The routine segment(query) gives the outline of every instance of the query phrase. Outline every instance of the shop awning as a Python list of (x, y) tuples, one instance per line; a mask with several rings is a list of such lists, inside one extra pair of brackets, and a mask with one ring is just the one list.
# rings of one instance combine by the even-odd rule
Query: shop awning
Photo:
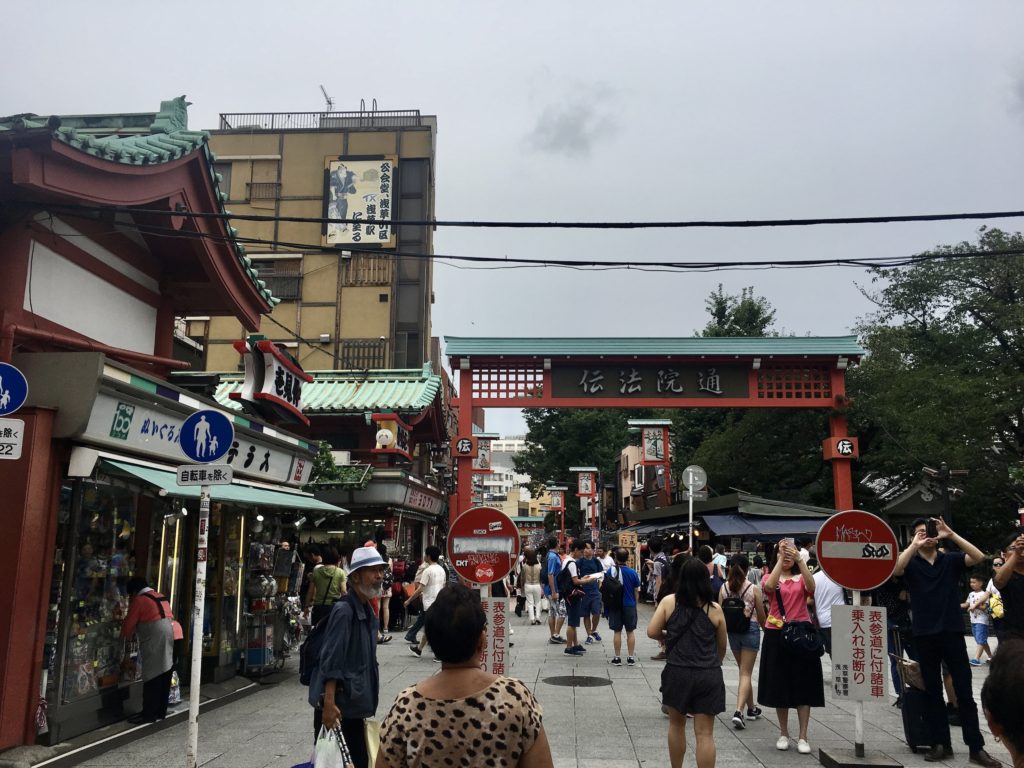
[(826, 517), (804, 518), (765, 518), (761, 517), (749, 518), (738, 515), (710, 515), (703, 517), (704, 524), (717, 536), (738, 536), (761, 537), (788, 536), (816, 536)]
[[(210, 485), (211, 500), (259, 506), (297, 509), (339, 514), (348, 514), (348, 510), (323, 502), (308, 494), (284, 492), (242, 484), (236, 481), (229, 485)], [(176, 480), (176, 475), (172, 472), (125, 462), (103, 459), (103, 464), (114, 471), (129, 475), (173, 496), (198, 499), (200, 495), (200, 488), (196, 486), (178, 486)]]

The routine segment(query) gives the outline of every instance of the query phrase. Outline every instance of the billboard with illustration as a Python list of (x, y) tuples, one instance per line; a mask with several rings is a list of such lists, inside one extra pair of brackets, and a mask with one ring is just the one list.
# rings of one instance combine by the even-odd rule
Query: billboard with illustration
[[(383, 156), (375, 158), (337, 158), (326, 161), (324, 199), (325, 217), (329, 220), (322, 229), (324, 246), (340, 246), (362, 244), (373, 244), (385, 247), (395, 247), (395, 231), (389, 222), (393, 215), (393, 181), (397, 163), (394, 157)], [(345, 222), (335, 220), (350, 220)]]

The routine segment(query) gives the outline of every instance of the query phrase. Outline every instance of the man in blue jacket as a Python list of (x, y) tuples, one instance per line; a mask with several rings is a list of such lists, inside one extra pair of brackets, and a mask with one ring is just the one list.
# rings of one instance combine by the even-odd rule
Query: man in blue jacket
[(350, 563), (347, 594), (335, 603), (331, 612), (318, 666), (311, 679), (309, 701), (314, 707), (314, 740), (322, 726), (333, 730), (339, 723), (356, 768), (370, 768), (364, 735), (365, 719), (375, 716), (379, 696), (379, 670), (376, 658), (377, 618), (370, 603), (371, 598), (379, 596), (384, 576), (385, 564), (375, 547), (362, 547), (354, 550)]

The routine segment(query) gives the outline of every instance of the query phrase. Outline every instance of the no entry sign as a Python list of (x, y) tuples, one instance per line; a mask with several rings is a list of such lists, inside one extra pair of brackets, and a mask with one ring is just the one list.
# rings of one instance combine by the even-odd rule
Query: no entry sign
[(896, 538), (890, 527), (881, 518), (866, 512), (853, 510), (838, 513), (832, 516), (822, 525), (817, 538), (817, 551), (819, 563), (827, 575), (840, 586), (853, 590), (870, 590), (882, 584), (892, 576), (899, 552)]
[(494, 583), (504, 578), (510, 571), (518, 558), (520, 546), (518, 529), (511, 519), (498, 509), (483, 506), (470, 508), (456, 519), (449, 530), (447, 549), (448, 556), (458, 574), (470, 582), (483, 585)]

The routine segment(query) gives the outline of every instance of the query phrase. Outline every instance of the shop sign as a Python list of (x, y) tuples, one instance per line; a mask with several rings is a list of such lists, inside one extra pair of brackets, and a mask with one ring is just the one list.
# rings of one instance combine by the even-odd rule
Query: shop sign
[(832, 608), (833, 665), (833, 697), (854, 701), (887, 701), (889, 686), (888, 676), (889, 668), (886, 649), (886, 609), (881, 607), (841, 605)]
[[(101, 391), (97, 396), (86, 428), (81, 437), (85, 441), (121, 452), (132, 452), (168, 461), (176, 466), (181, 458), (180, 433), (186, 419), (182, 414), (160, 410)], [(237, 431), (226, 455), (225, 463), (231, 466), (235, 474), (271, 482), (299, 485), (307, 481), (313, 464), (304, 454), (280, 449), (267, 443), (257, 442)], [(300, 460), (305, 462), (302, 480), (295, 480)]]
[(247, 340), (236, 341), (233, 345), (243, 359), (245, 372), (241, 390), (230, 393), (229, 397), (242, 403), (248, 410), (253, 411), (272, 421), (300, 422), (308, 426), (310, 421), (302, 414), (301, 390), (303, 382), (311, 382), (313, 378), (302, 370), (297, 361), (285, 352), (273, 341), (252, 337)]
[(578, 477), (578, 496), (589, 496), (593, 495), (594, 481), (594, 477), (593, 473), (587, 472), (581, 472)]
[(508, 668), (506, 661), (508, 622), (507, 616), (508, 608), (508, 602), (506, 598), (495, 598), (485, 597), (480, 600), (485, 613), (486, 621), (487, 642), (481, 655), (481, 669), (495, 675), (504, 675)]
[(654, 398), (692, 398), (703, 399), (746, 398), (749, 394), (749, 368), (745, 366), (725, 365), (694, 365), (690, 364), (673, 366), (606, 365), (590, 366), (557, 366), (552, 371), (552, 391), (555, 398), (587, 398), (632, 397), (637, 399)]
[(232, 468), (225, 464), (205, 464), (201, 465), (183, 465), (176, 468), (177, 486), (226, 485), (231, 484), (233, 477)]
[(564, 509), (564, 498), (563, 491), (559, 490), (551, 491), (551, 498), (550, 509), (558, 511)]
[(642, 429), (643, 462), (664, 462), (665, 458), (665, 433), (668, 431), (662, 427), (646, 427)]
[(21, 457), (24, 434), (24, 421), (20, 419), (0, 419), (0, 460), (16, 460)]
[(477, 454), (473, 461), (473, 469), (478, 471), (491, 472), (491, 439), (479, 438)]
[(442, 500), (435, 496), (417, 488), (409, 488), (405, 500), (405, 506), (412, 509), (432, 514), (440, 513), (442, 506)]

